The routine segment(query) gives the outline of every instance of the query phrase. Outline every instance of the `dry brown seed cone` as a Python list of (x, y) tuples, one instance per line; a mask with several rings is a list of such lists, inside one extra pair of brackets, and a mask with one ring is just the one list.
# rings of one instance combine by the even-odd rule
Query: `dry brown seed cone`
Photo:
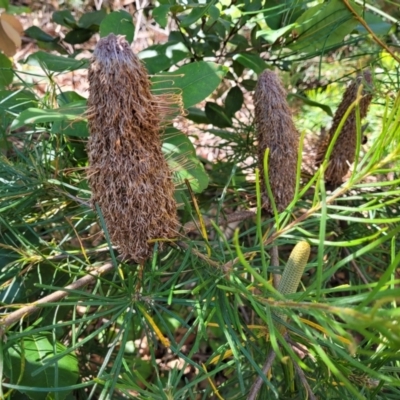
[[(328, 184), (336, 186), (341, 184), (344, 177), (349, 170), (349, 166), (354, 162), (357, 140), (356, 117), (356, 110), (353, 109), (343, 126), (342, 130), (337, 139), (331, 154), (328, 166), (325, 172), (325, 180)], [(363, 96), (359, 103), (360, 115), (361, 119), (367, 115), (368, 108), (372, 100), (372, 77), (370, 71), (366, 70), (363, 74), (358, 76), (352, 84), (348, 87), (343, 96), (343, 98), (334, 116), (332, 126), (327, 136), (321, 140), (317, 148), (316, 161), (315, 163), (318, 168), (323, 161), (326, 153), (333, 137), (344, 115), (350, 106), (356, 99), (359, 86), (363, 84)]]
[(150, 84), (145, 68), (134, 54), (124, 37), (111, 34), (99, 41), (94, 51), (89, 70), (89, 84), (88, 115), (90, 138), (88, 143), (89, 167), (88, 179), (92, 190), (92, 205), (98, 204), (104, 217), (111, 240), (120, 250), (124, 257), (141, 263), (151, 255), (153, 244), (147, 243), (150, 239), (175, 237), (178, 225), (171, 172), (162, 154), (159, 130), (162, 103), (150, 92)]
[(269, 179), (272, 192), (278, 211), (284, 210), (293, 199), (295, 189), (299, 139), (298, 133), (294, 125), (291, 111), (286, 100), (286, 93), (277, 75), (273, 72), (269, 70), (265, 70), (259, 77), (255, 91), (254, 97), (255, 109), (255, 121), (258, 140), (258, 162), (262, 187), (262, 196), (263, 208), (272, 213), (272, 207), (270, 203), (265, 185), (263, 162), (266, 149), (270, 148), (268, 165)]

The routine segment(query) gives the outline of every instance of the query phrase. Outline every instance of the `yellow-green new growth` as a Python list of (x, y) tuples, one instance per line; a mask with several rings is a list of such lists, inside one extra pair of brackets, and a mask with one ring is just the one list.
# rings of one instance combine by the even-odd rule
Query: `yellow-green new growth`
[(284, 295), (290, 294), (296, 292), (299, 284), (306, 265), (308, 261), (310, 254), (310, 246), (306, 241), (301, 241), (294, 247), (291, 253), (288, 261), (281, 278), (277, 289), (280, 293)]

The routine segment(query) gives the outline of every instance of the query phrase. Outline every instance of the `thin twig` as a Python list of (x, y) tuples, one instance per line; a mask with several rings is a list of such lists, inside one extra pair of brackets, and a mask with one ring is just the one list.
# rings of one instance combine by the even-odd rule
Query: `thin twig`
[(400, 58), (396, 56), (394, 52), (383, 42), (377, 37), (373, 31), (368, 25), (363, 18), (361, 18), (350, 4), (348, 0), (343, 0), (343, 1), (345, 5), (348, 9), (358, 21), (368, 32), (376, 43), (377, 43), (387, 51), (396, 61), (400, 63)]
[(66, 287), (40, 299), (30, 305), (27, 305), (15, 311), (0, 319), (0, 338), (4, 335), (5, 329), (11, 325), (19, 321), (23, 318), (40, 310), (39, 305), (58, 301), (69, 295), (71, 290), (75, 290), (94, 282), (95, 282), (96, 278), (111, 271), (114, 267), (112, 263), (107, 263), (100, 267), (94, 269), (87, 275), (79, 279)]
[(317, 399), (308, 383), (308, 382), (305, 376), (304, 372), (297, 363), (294, 359), (295, 358), (291, 357), (294, 367), (300, 379), (308, 394), (310, 400), (317, 400)]
[[(261, 388), (263, 383), (263, 378), (259, 375), (251, 387), (249, 394), (247, 398), (247, 400), (254, 400), (256, 399), (257, 395)], [(264, 365), (263, 366), (262, 371), (264, 375), (268, 375), (267, 374), (271, 368), (274, 361), (276, 357), (276, 355), (275, 351), (271, 350)]]

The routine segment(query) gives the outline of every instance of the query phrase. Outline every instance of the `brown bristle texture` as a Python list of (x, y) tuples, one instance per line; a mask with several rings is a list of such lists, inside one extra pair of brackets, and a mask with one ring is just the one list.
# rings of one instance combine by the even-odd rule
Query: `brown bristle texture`
[(269, 70), (265, 70), (259, 77), (256, 87), (254, 96), (255, 110), (255, 124), (258, 141), (258, 161), (262, 190), (262, 205), (265, 210), (271, 213), (273, 212), (272, 208), (265, 185), (264, 171), (263, 164), (265, 151), (269, 148), (268, 171), (270, 185), (273, 197), (278, 211), (283, 211), (293, 199), (295, 189), (298, 154), (299, 136), (294, 124), (291, 111), (286, 100), (286, 92), (283, 87), (278, 76), (273, 72)]
[(123, 258), (141, 263), (151, 256), (154, 244), (148, 241), (154, 239), (168, 239), (176, 237), (178, 224), (172, 174), (162, 153), (162, 146), (160, 134), (160, 117), (163, 112), (160, 100), (151, 93), (147, 71), (133, 52), (124, 37), (111, 34), (99, 41), (94, 51), (89, 70), (88, 120), (90, 135), (88, 145), (89, 167), (88, 179), (92, 192), (92, 205), (98, 204), (102, 212), (112, 243), (118, 246)]
[[(330, 185), (337, 186), (341, 184), (346, 174), (348, 173), (350, 165), (354, 162), (357, 142), (356, 113), (355, 107), (346, 120), (341, 131), (338, 136), (334, 145), (325, 174), (325, 181)], [(354, 80), (344, 93), (342, 100), (334, 116), (332, 126), (326, 137), (320, 140), (319, 144), (316, 151), (316, 159), (315, 163), (318, 168), (321, 165), (324, 159), (329, 146), (338, 127), (343, 117), (350, 106), (357, 99), (357, 95), (360, 85), (363, 84), (362, 97), (359, 103), (360, 116), (362, 120), (367, 114), (369, 106), (372, 100), (372, 77), (370, 71), (366, 70)]]

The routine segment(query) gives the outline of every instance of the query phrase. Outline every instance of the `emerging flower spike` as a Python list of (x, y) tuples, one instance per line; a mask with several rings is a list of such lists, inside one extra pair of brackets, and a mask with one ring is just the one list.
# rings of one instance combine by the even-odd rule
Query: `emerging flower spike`
[(151, 256), (153, 247), (149, 240), (160, 238), (167, 239), (176, 237), (178, 224), (171, 171), (161, 151), (160, 120), (165, 106), (160, 98), (153, 95), (150, 90), (150, 82), (145, 69), (123, 36), (111, 34), (99, 41), (94, 51), (89, 70), (89, 84), (88, 117), (90, 136), (88, 144), (89, 168), (88, 180), (92, 191), (92, 205), (98, 204), (102, 212), (112, 243), (118, 246), (123, 257), (141, 263)]
[[(355, 158), (357, 138), (356, 117), (356, 111), (354, 107), (344, 124), (342, 129), (337, 138), (330, 156), (329, 163), (325, 173), (325, 180), (329, 185), (337, 186), (341, 184)], [(362, 120), (367, 114), (369, 106), (372, 100), (372, 77), (370, 71), (366, 70), (363, 74), (358, 76), (352, 84), (348, 87), (343, 96), (343, 98), (334, 116), (332, 126), (327, 136), (321, 139), (318, 145), (315, 164), (318, 168), (322, 163), (334, 135), (343, 117), (350, 106), (356, 100), (359, 87), (363, 84), (362, 97), (359, 103), (360, 115)]]
[(262, 189), (262, 196), (263, 208), (272, 213), (272, 207), (270, 203), (265, 185), (263, 162), (266, 149), (270, 148), (268, 166), (269, 181), (276, 206), (279, 211), (283, 211), (293, 199), (295, 189), (298, 153), (299, 136), (294, 124), (291, 111), (286, 100), (286, 93), (277, 75), (273, 72), (269, 70), (265, 70), (259, 77), (255, 91), (254, 97), (255, 109), (255, 123), (258, 140), (258, 160)]

